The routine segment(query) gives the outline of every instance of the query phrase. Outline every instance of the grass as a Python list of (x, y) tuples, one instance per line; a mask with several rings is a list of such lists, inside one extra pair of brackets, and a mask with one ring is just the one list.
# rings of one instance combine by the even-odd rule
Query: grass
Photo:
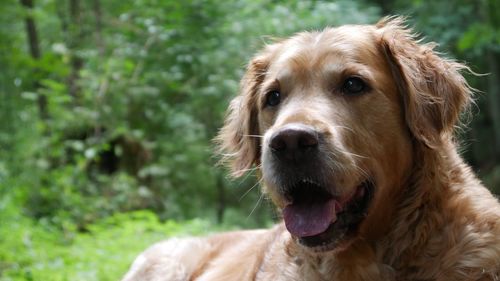
[(89, 226), (87, 232), (63, 231), (54, 228), (42, 221), (38, 222), (14, 213), (0, 214), (0, 280), (22, 280), (59, 281), (120, 280), (136, 256), (147, 247), (155, 242), (174, 236), (202, 235), (222, 229), (205, 220), (197, 219), (183, 222), (170, 221), (160, 222), (154, 214), (148, 211), (137, 211), (130, 213), (121, 213)]

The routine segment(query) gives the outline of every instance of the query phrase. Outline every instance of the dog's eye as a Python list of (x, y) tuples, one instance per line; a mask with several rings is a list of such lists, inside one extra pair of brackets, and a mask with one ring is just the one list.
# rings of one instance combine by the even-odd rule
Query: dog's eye
[(279, 91), (273, 90), (268, 93), (266, 97), (266, 105), (268, 106), (272, 106), (272, 107), (276, 106), (280, 103), (281, 99), (281, 95)]
[(366, 86), (366, 85), (362, 79), (358, 77), (351, 77), (347, 79), (346, 79), (342, 87), (342, 92), (347, 95), (354, 95), (359, 94), (365, 91), (367, 87)]

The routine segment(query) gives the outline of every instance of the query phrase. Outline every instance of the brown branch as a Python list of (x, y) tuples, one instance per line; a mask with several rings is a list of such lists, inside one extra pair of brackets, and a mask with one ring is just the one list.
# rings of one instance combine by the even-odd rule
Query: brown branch
[(70, 96), (72, 96), (75, 102), (77, 101), (79, 96), (80, 90), (78, 83), (80, 76), (80, 71), (83, 66), (83, 59), (78, 55), (76, 51), (80, 44), (83, 40), (82, 24), (81, 20), (80, 7), (80, 0), (70, 0), (69, 5), (69, 12), (71, 20), (70, 34), (69, 43), (68, 45), (71, 53), (70, 60), (71, 71), (68, 80), (68, 88)]
[[(25, 19), (26, 31), (30, 53), (33, 60), (38, 61), (41, 57), (41, 51), (39, 45), (38, 33), (37, 31), (35, 22), (31, 13), (34, 7), (33, 0), (20, 0), (21, 5), (28, 10)], [(41, 120), (42, 119), (47, 119), (49, 116), (47, 106), (47, 99), (45, 95), (41, 93), (38, 93), (37, 98), (37, 103)], [(35, 92), (40, 88), (40, 83), (38, 79), (37, 75), (33, 75), (34, 79), (33, 83), (33, 87)], [(35, 74), (39, 71), (37, 66), (33, 70)]]
[(93, 3), (93, 7), (95, 18), (96, 23), (96, 27), (95, 32), (96, 30), (95, 37), (96, 43), (98, 47), (98, 51), (100, 56), (102, 57), (104, 56), (105, 48), (105, 44), (104, 39), (102, 35), (102, 15), (101, 4), (100, 0), (94, 0)]

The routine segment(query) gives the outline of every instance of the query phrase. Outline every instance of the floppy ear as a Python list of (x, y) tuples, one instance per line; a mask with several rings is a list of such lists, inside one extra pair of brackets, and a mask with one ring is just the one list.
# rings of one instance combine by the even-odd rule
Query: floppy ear
[(460, 114), (472, 99), (472, 92), (464, 78), (460, 73), (461, 70), (470, 70), (466, 66), (451, 60), (439, 57), (434, 50), (435, 44), (420, 44), (411, 30), (407, 29), (402, 18), (384, 18), (376, 25), (381, 33), (380, 44), (388, 62), (400, 93), (404, 102), (406, 122), (415, 138), (431, 148), (435, 148), (441, 144), (443, 138), (451, 137), (455, 126), (459, 120)]
[(240, 83), (240, 94), (230, 102), (224, 125), (215, 140), (219, 145), (219, 151), (223, 156), (223, 161), (228, 162), (233, 176), (238, 177), (244, 174), (252, 165), (260, 163), (260, 146), (261, 138), (257, 136), (259, 134), (258, 121), (258, 92), (268, 66), (268, 60), (261, 55), (254, 58), (248, 65), (247, 70)]

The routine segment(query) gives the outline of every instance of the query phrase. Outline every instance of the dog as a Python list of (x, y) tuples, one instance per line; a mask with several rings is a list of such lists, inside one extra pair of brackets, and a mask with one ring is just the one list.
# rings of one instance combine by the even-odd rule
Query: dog
[(434, 45), (421, 43), (400, 17), (383, 18), (376, 25), (348, 25), (316, 32), (304, 32), (287, 39), (268, 45), (252, 59), (242, 80), (240, 94), (231, 102), (225, 123), (217, 139), (234, 176), (241, 176), (255, 165), (264, 191), (283, 216), (283, 222), (270, 229), (224, 233), (205, 238), (170, 239), (152, 246), (138, 257), (123, 280), (218, 280), (308, 280), (500, 280), (500, 205), (498, 200), (484, 187), (458, 153), (458, 145), (454, 135), (455, 128), (460, 125), (460, 115), (468, 111), (473, 92), (460, 72), (470, 70), (464, 65), (443, 57), (434, 50)]

